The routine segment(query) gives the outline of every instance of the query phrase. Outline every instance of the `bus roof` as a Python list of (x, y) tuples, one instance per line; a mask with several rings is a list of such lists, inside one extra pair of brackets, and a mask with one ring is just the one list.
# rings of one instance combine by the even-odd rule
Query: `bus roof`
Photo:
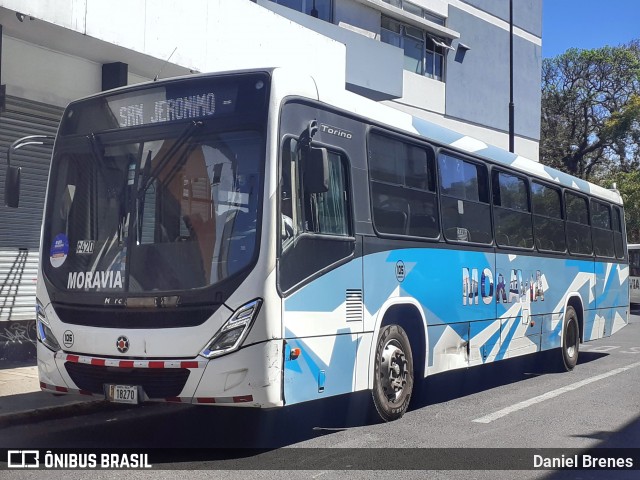
[(414, 134), (418, 135), (437, 144), (463, 152), (473, 154), (497, 164), (502, 164), (529, 175), (580, 191), (617, 204), (622, 204), (622, 200), (618, 191), (604, 188), (524, 157), (447, 128), (430, 121), (414, 116), (391, 107), (360, 96), (345, 90), (341, 92), (318, 86), (319, 100), (341, 109), (363, 115), (379, 123)]

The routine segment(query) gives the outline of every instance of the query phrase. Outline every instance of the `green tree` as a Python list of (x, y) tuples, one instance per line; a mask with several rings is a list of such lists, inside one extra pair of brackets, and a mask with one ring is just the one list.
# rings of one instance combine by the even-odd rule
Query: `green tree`
[(638, 145), (640, 141), (640, 42), (636, 40), (626, 45), (588, 50), (571, 49), (556, 57), (542, 60), (542, 103), (540, 157), (541, 162), (581, 178), (589, 179), (592, 175), (612, 170), (630, 172), (640, 167), (640, 153)]

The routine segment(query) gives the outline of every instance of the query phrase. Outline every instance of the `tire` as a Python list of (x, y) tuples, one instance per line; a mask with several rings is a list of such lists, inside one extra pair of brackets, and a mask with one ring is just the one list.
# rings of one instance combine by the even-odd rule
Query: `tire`
[(374, 383), (372, 393), (375, 408), (379, 416), (386, 422), (398, 419), (406, 412), (410, 402), (414, 384), (414, 373), (412, 353), (409, 340), (404, 330), (399, 325), (389, 325), (382, 328), (379, 335), (375, 354), (374, 375)]
[(562, 371), (569, 371), (573, 370), (577, 363), (579, 351), (579, 346), (580, 340), (578, 318), (575, 309), (569, 305), (565, 313), (561, 352), (561, 361), (559, 362), (559, 366)]

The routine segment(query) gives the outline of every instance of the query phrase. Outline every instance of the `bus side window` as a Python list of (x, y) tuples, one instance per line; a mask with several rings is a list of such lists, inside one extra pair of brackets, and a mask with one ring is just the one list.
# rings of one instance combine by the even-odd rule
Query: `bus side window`
[(614, 237), (612, 229), (611, 215), (609, 206), (597, 201), (592, 200), (591, 205), (591, 219), (594, 251), (597, 257), (606, 257), (611, 258), (615, 257), (614, 244)]
[(346, 236), (350, 235), (348, 208), (347, 177), (346, 168), (341, 156), (332, 152), (328, 152), (328, 188), (326, 192), (309, 192), (303, 180), (302, 188), (304, 197), (304, 220), (305, 231), (314, 233), (327, 235)]
[(591, 236), (591, 230), (589, 222), (589, 212), (587, 199), (569, 192), (565, 192), (565, 197), (566, 219), (567, 223), (566, 227), (568, 246), (570, 253), (586, 255), (591, 255), (593, 251)]
[(615, 206), (613, 208), (613, 220), (614, 242), (615, 256), (619, 259), (624, 259), (625, 255), (625, 245), (622, 224), (623, 216), (619, 207)]
[(355, 240), (352, 233), (349, 180), (347, 158), (335, 152), (327, 151), (328, 181), (327, 191), (319, 191), (318, 185), (305, 189), (304, 162), (312, 160), (305, 158), (305, 151), (294, 138), (286, 140), (282, 151), (279, 189), (280, 257), (278, 276), (279, 289), (285, 296), (297, 286), (326, 268), (352, 256), (355, 248)]
[(510, 246), (522, 248), (533, 248), (533, 242), (532, 221), (529, 207), (527, 183), (525, 179), (502, 171), (494, 170), (492, 176), (494, 215), (496, 238), (497, 244), (501, 246)]
[(280, 232), (282, 251), (286, 250), (293, 240), (302, 233), (311, 233), (346, 237), (351, 235), (347, 169), (346, 164), (342, 156), (333, 152), (328, 152), (328, 160), (329, 186), (327, 192), (311, 192), (305, 188), (303, 171), (304, 167), (304, 151), (297, 140), (289, 139), (285, 144), (283, 151), (280, 176), (280, 217), (281, 227)]
[(438, 157), (443, 228), (446, 239), (454, 241), (490, 244), (493, 240), (489, 202), (488, 183), (488, 176), (486, 166), (467, 161), (442, 152)]
[(542, 251), (551, 251), (564, 253), (566, 249), (565, 227), (562, 214), (561, 193), (559, 189), (533, 181), (531, 185), (532, 206), (534, 217), (534, 235), (537, 248)]
[(368, 154), (370, 177), (371, 199), (373, 214), (373, 225), (379, 234), (403, 235), (434, 239), (439, 237), (440, 232), (438, 216), (437, 196), (435, 192), (435, 163), (433, 150), (374, 133), (369, 136)]

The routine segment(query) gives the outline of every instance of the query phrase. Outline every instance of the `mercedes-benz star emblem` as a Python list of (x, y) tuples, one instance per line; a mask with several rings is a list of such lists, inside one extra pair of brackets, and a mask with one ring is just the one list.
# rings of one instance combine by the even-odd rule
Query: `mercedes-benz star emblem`
[(128, 351), (129, 347), (129, 341), (127, 337), (125, 336), (121, 336), (117, 339), (116, 346), (117, 348), (120, 353), (125, 353)]

